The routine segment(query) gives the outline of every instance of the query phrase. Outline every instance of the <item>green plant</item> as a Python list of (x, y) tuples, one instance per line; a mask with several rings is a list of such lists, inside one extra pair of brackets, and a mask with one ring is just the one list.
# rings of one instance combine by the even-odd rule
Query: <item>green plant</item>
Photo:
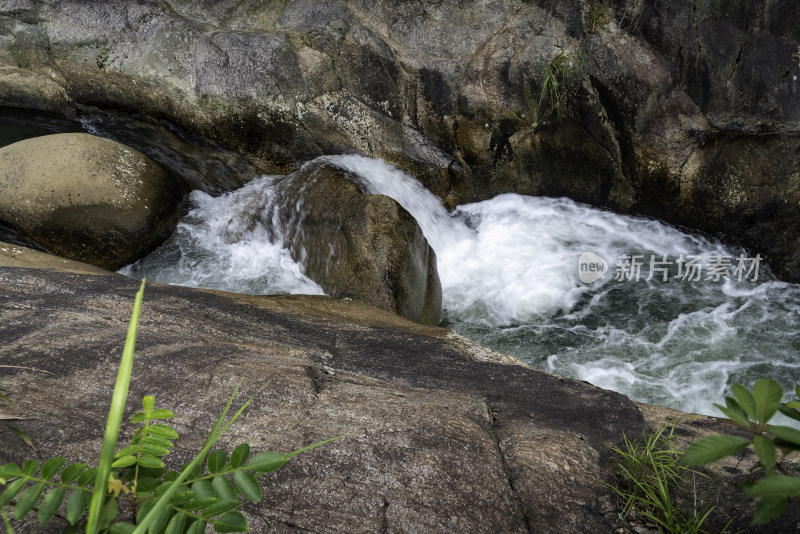
[(666, 426), (655, 434), (644, 435), (633, 441), (623, 435), (623, 446), (614, 448), (614, 461), (620, 481), (619, 485), (605, 484), (623, 500), (623, 509), (620, 519), (625, 520), (631, 512), (635, 511), (648, 522), (656, 525), (660, 532), (685, 534), (704, 532), (701, 527), (714, 507), (699, 509), (695, 498), (695, 503), (677, 503), (673, 497), (674, 491), (687, 476), (704, 476), (680, 464), (681, 453), (676, 450), (674, 437), (675, 423), (665, 437)]
[[(561, 51), (543, 71), (543, 79), (537, 108), (537, 116), (541, 110), (544, 103), (549, 102), (556, 110), (560, 108), (563, 89), (570, 77), (573, 70), (577, 67), (583, 67), (585, 64), (585, 57), (582, 50), (578, 49), (574, 52)], [(526, 100), (529, 100), (530, 95), (526, 94)]]
[(590, 19), (590, 25), (589, 32), (594, 34), (597, 29), (602, 28), (605, 24), (611, 21), (613, 16), (613, 11), (610, 6), (610, 0), (595, 0), (592, 5), (592, 10), (589, 15)]
[[(790, 418), (800, 422), (800, 400), (796, 399), (782, 405), (783, 387), (769, 379), (761, 379), (754, 386), (752, 392), (737, 383), (733, 387), (734, 397), (726, 397), (726, 406), (714, 405), (737, 425), (747, 429), (753, 434), (750, 438), (728, 435), (717, 435), (701, 438), (688, 447), (681, 461), (683, 465), (701, 466), (709, 464), (728, 456), (736, 455), (752, 444), (765, 478), (741, 486), (748, 497), (760, 499), (754, 512), (752, 525), (765, 523), (777, 517), (782, 513), (791, 497), (800, 498), (800, 478), (791, 475), (779, 460), (777, 450), (785, 454), (800, 450), (800, 430), (785, 426), (767, 424), (778, 411)], [(795, 392), (800, 398), (800, 385), (796, 385)]]
[(11, 462), (0, 467), (0, 485), (5, 487), (0, 495), (0, 511), (7, 534), (13, 531), (7, 508), (12, 506), (14, 520), (20, 520), (33, 510), (37, 511), (39, 524), (44, 526), (65, 503), (66, 518), (70, 525), (65, 532), (107, 532), (112, 534), (203, 533), (209, 523), (219, 532), (248, 532), (250, 527), (239, 510), (243, 504), (240, 497), (252, 502), (261, 502), (263, 492), (258, 478), (283, 466), (290, 457), (338, 438), (316, 443), (287, 454), (264, 452), (250, 456), (250, 445), (243, 443), (234, 448), (229, 458), (225, 451), (210, 449), (253, 400), (255, 395), (249, 399), (225, 422), (226, 417), (243, 380), (236, 387), (197, 455), (179, 471), (167, 470), (162, 458), (171, 452), (178, 434), (171, 426), (155, 422), (174, 417), (171, 411), (155, 407), (155, 397), (144, 396), (141, 410), (132, 416), (132, 423), (140, 425), (128, 445), (115, 453), (118, 435), (132, 371), (133, 356), (144, 287), (143, 283), (137, 295), (113, 395), (98, 466), (90, 469), (85, 463), (74, 463), (66, 467), (66, 458), (53, 457), (44, 462), (29, 460), (20, 465)]

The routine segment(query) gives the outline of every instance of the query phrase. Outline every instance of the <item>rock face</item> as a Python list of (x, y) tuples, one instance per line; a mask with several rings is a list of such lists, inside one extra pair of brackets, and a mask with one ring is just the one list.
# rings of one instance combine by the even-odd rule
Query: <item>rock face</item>
[[(126, 420), (136, 411), (142, 396), (152, 394), (160, 405), (177, 413), (172, 423), (181, 436), (167, 466), (176, 468), (199, 451), (210, 425), (242, 375), (247, 373), (241, 399), (269, 384), (218, 444), (228, 451), (245, 440), (257, 451), (286, 451), (346, 432), (345, 438), (292, 459), (274, 478), (278, 485), (266, 488), (264, 501), (253, 510), (272, 524), (270, 530), (254, 515), (248, 515), (253, 532), (278, 533), (304, 531), (325, 533), (424, 532), (436, 533), (555, 532), (644, 532), (646, 524), (617, 521), (621, 506), (600, 481), (614, 481), (608, 448), (622, 441), (675, 424), (679, 450), (702, 435), (742, 432), (727, 422), (648, 405), (635, 405), (624, 396), (535, 370), (448, 331), (413, 323), (360, 302), (310, 296), (256, 297), (152, 284), (145, 291)], [(0, 255), (0, 331), (2, 364), (23, 366), (0, 369), (0, 386), (22, 411), (0, 415), (20, 418), (11, 422), (33, 438), (36, 452), (0, 426), (0, 464), (56, 456), (95, 465), (137, 283), (118, 275), (86, 274), (91, 267), (18, 249)], [(737, 484), (751, 481), (756, 455), (748, 449), (741, 458), (727, 459), (706, 478), (690, 479), (677, 498), (716, 506), (704, 528), (715, 533), (728, 524), (737, 531), (747, 529), (755, 502), (745, 501)], [(800, 507), (793, 501), (779, 520), (749, 532), (793, 532), (800, 518)], [(43, 530), (33, 517), (14, 528), (19, 533), (61, 532), (65, 525), (56, 521)], [(128, 439), (131, 427), (123, 427), (122, 441)]]
[(452, 205), (510, 192), (543, 195), (561, 195), (624, 212), (643, 214), (729, 236), (768, 255), (772, 265), (784, 278), (799, 279), (797, 192), (800, 179), (800, 98), (800, 34), (796, 26), (800, 5), (794, 0), (679, 3), (662, 0), (533, 0), (388, 2), (294, 0), (289, 2), (111, 0), (104, 2), (14, 0), (0, 4), (0, 84), (8, 89), (0, 98), (6, 105), (74, 111), (76, 103), (134, 110), (176, 122), (185, 128), (257, 156), (272, 172), (292, 170), (315, 155), (353, 150), (395, 162)]
[[(209, 426), (241, 377), (247, 373), (242, 399), (270, 383), (219, 444), (228, 449), (245, 440), (253, 449), (286, 452), (345, 432), (348, 437), (295, 458), (274, 476), (278, 486), (266, 489), (264, 502), (255, 509), (274, 526), (267, 530), (259, 519), (250, 520), (254, 531), (276, 533), (301, 531), (362, 533), (389, 532), (607, 532), (616, 519), (617, 505), (600, 481), (610, 476), (606, 463), (610, 446), (643, 429), (640, 411), (624, 396), (540, 372), (441, 329), (417, 325), (366, 304), (320, 297), (252, 297), (153, 284), (146, 287), (129, 398), (130, 416), (146, 393), (177, 414), (173, 424), (181, 435), (174, 460), (177, 466), (200, 448)], [(28, 418), (12, 423), (33, 437), (38, 453), (0, 427), (0, 463), (65, 454), (69, 460), (93, 462), (99, 452), (104, 422), (138, 282), (126, 278), (0, 266), (0, 335), (4, 364), (31, 367), (2, 369), (2, 387)], [(35, 522), (17, 532), (43, 532)]]
[(384, 195), (366, 195), (361, 192), (347, 172), (329, 163), (309, 164), (289, 178), (281, 198), (274, 203), (279, 205), (282, 230), (286, 236), (286, 242), (296, 261), (302, 262), (307, 276), (318, 283), (329, 296), (354, 298), (390, 311), (413, 321), (437, 326), (441, 316), (442, 296), (435, 255), (414, 218), (394, 200)]
[(144, 256), (165, 240), (175, 228), (183, 195), (182, 186), (145, 155), (116, 142), (85, 134), (58, 134), (21, 141), (0, 149), (0, 221), (57, 254), (108, 269), (115, 270)]

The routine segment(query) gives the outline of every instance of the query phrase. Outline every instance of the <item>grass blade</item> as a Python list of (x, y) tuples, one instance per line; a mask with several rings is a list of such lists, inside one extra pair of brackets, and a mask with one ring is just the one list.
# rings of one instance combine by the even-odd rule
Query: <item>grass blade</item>
[(143, 280), (136, 297), (113, 395), (105, 432), (99, 463), (96, 474), (94, 487), (89, 505), (89, 510), (86, 534), (97, 534), (103, 514), (103, 504), (106, 494), (106, 485), (114, 459), (115, 451), (130, 382), (138, 323), (142, 304), (145, 281)]

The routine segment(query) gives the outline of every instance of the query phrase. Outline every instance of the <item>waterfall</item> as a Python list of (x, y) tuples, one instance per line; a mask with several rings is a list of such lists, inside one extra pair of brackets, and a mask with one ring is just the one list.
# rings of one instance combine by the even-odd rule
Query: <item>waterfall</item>
[[(624, 393), (634, 399), (693, 412), (719, 415), (714, 408), (736, 381), (750, 387), (760, 377), (770, 377), (792, 391), (800, 369), (800, 286), (777, 281), (762, 262), (756, 280), (752, 254), (699, 235), (692, 235), (651, 219), (620, 215), (567, 200), (506, 194), (483, 202), (465, 205), (448, 214), (441, 202), (413, 178), (382, 161), (352, 155), (317, 158), (351, 172), (364, 192), (391, 196), (414, 216), (437, 255), (445, 312), (445, 326), (486, 345), (515, 356), (536, 367)], [(322, 294), (320, 287), (305, 276), (303, 266), (295, 262), (285, 247), (283, 230), (274, 222), (282, 208), (276, 201), (288, 177), (264, 176), (218, 198), (197, 190), (190, 195), (191, 208), (170, 240), (147, 258), (122, 270), (123, 274), (164, 282), (253, 294), (303, 293)], [(592, 283), (581, 282), (578, 259), (584, 254), (606, 264), (607, 274)], [(724, 258), (731, 263), (727, 278), (714, 279), (713, 270)], [(630, 257), (641, 264), (638, 276), (630, 269)], [(702, 276), (686, 276), (690, 262)], [(738, 257), (749, 271), (736, 273)]]

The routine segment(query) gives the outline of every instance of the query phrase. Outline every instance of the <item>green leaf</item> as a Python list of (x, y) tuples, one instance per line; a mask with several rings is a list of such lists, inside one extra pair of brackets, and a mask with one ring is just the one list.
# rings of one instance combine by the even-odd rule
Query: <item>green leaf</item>
[(157, 499), (151, 499), (146, 501), (142, 504), (137, 512), (136, 519), (137, 523), (141, 523), (144, 518), (157, 503)]
[(257, 453), (244, 468), (259, 473), (273, 472), (286, 464), (286, 459), (283, 455), (270, 451)]
[(45, 489), (45, 485), (41, 483), (30, 487), (20, 496), (14, 509), (14, 518), (18, 521), (24, 518), (35, 506)]
[(170, 500), (170, 504), (177, 505), (186, 502), (196, 497), (196, 492), (189, 490), (185, 490), (174, 494)]
[(766, 523), (780, 516), (788, 502), (787, 497), (779, 496), (769, 496), (760, 500), (754, 511), (751, 526), (753, 526)]
[(150, 477), (139, 477), (137, 483), (137, 493), (148, 492), (152, 490), (157, 487), (159, 483), (158, 479)]
[(782, 414), (790, 418), (795, 420), (800, 421), (800, 410), (792, 408), (782, 407), (778, 409)]
[(155, 445), (147, 443), (141, 447), (142, 452), (154, 456), (158, 456), (158, 457), (166, 455), (170, 452), (168, 448), (159, 445)]
[(796, 384), (795, 389), (796, 395), (799, 399), (800, 397), (800, 384)]
[(164, 482), (159, 485), (154, 489), (153, 493), (155, 497), (159, 497), (170, 487), (171, 483), (172, 482)]
[(30, 447), (35, 451), (39, 450), (33, 445), (33, 443), (31, 439), (26, 433), (19, 429), (6, 423), (2, 423), (2, 426), (6, 427), (17, 435), (24, 443)]
[(238, 512), (231, 511), (226, 514), (212, 523), (215, 531), (223, 533), (240, 532), (249, 532), (249, 528), (246, 520), (242, 514)]
[(111, 466), (113, 468), (118, 468), (127, 467), (136, 464), (136, 457), (129, 455), (120, 458), (113, 462)]
[(62, 483), (68, 484), (77, 478), (86, 468), (86, 464), (82, 463), (73, 463), (63, 470), (60, 476)]
[(96, 474), (97, 468), (90, 468), (80, 474), (77, 481), (78, 485), (82, 487), (85, 487), (96, 478)]
[(211, 483), (209, 480), (198, 480), (192, 484), (191, 489), (200, 497), (216, 497), (215, 493)]
[(164, 464), (162, 460), (156, 457), (149, 454), (142, 454), (138, 461), (139, 465), (149, 468), (163, 468)]
[(115, 457), (120, 458), (124, 456), (134, 455), (138, 453), (139, 449), (139, 445), (130, 445), (125, 447), (116, 453)]
[(754, 448), (758, 456), (760, 464), (765, 471), (773, 467), (776, 463), (776, 450), (775, 445), (771, 439), (761, 435), (754, 435), (753, 440)]
[(242, 443), (236, 447), (233, 451), (231, 455), (231, 464), (233, 468), (238, 468), (246, 462), (249, 457), (250, 453), (250, 446), (246, 443)]
[(262, 489), (256, 478), (251, 473), (244, 471), (237, 471), (234, 476), (234, 482), (239, 492), (247, 499), (253, 502), (261, 502), (262, 496)]
[(96, 534), (100, 527), (100, 522), (104, 519), (102, 508), (106, 497), (107, 483), (114, 457), (121, 424), (131, 379), (136, 337), (145, 284), (143, 280), (135, 300), (124, 348), (119, 366), (106, 423), (101, 451), (93, 489), (88, 508), (88, 517), (86, 527), (86, 534)]
[(59, 472), (61, 468), (65, 465), (66, 461), (64, 457), (55, 457), (46, 461), (43, 465), (41, 469), (41, 478), (46, 480), (50, 480), (53, 476)]
[(217, 474), (223, 469), (227, 462), (227, 457), (225, 451), (221, 450), (215, 450), (209, 454), (206, 462), (206, 466), (208, 471), (213, 474)]
[(200, 477), (202, 473), (202, 464), (198, 463), (193, 466), (189, 463), (182, 465), (181, 470), (182, 472), (187, 469), (191, 468), (191, 472), (188, 473), (188, 477), (191, 479), (196, 479)]
[(150, 414), (150, 419), (152, 420), (173, 418), (174, 414), (170, 410), (162, 409), (154, 409)]
[(110, 527), (110, 534), (128, 534), (132, 533), (135, 529), (135, 525), (129, 523), (123, 522), (119, 522), (114, 524)]
[(760, 423), (765, 424), (770, 420), (781, 405), (781, 401), (783, 394), (783, 388), (776, 382), (767, 378), (763, 378), (756, 383), (753, 389), (753, 397), (756, 404), (757, 416)]
[(345, 434), (318, 442), (312, 444), (301, 448), (284, 455), (284, 458), (288, 460), (290, 458), (294, 456), (312, 449), (320, 446), (340, 439), (348, 435)]
[(155, 400), (153, 396), (144, 396), (142, 402), (143, 408), (145, 412), (149, 412), (153, 410), (155, 406)]
[(41, 503), (38, 510), (38, 521), (41, 527), (42, 526), (49, 521), (61, 505), (66, 494), (66, 488), (62, 487), (58, 487), (49, 492), (44, 498)]
[(35, 460), (28, 460), (23, 463), (22, 471), (25, 475), (32, 476), (38, 469), (40, 465), (40, 462)]
[(8, 484), (4, 491), (0, 495), (0, 506), (4, 505), (11, 501), (23, 488), (27, 483), (28, 479), (24, 478), (20, 478)]
[(190, 526), (186, 532), (186, 534), (201, 534), (205, 533), (207, 523), (205, 521), (195, 520)]
[(171, 439), (178, 439), (179, 437), (178, 433), (173, 429), (167, 425), (159, 424), (154, 424), (149, 427), (149, 431), (152, 435), (164, 438)]
[(767, 432), (789, 442), (794, 443), (800, 445), (800, 430), (789, 427), (781, 426), (771, 426), (767, 428)]
[(149, 534), (157, 534), (161, 529), (167, 521), (168, 519), (174, 512), (173, 510), (167, 507), (165, 507), (158, 510), (154, 510), (155, 515), (155, 519), (153, 519), (148, 528)]
[(744, 492), (750, 497), (787, 496), (800, 496), (800, 479), (783, 475), (775, 475), (759, 480), (754, 483), (743, 488)]
[(792, 400), (794, 401), (787, 402), (784, 406), (788, 408), (792, 408), (795, 409), (800, 408), (800, 401)]
[(730, 407), (724, 407), (718, 404), (714, 404), (715, 407), (723, 413), (730, 419), (737, 424), (744, 427), (749, 427), (750, 423), (744, 411), (739, 408), (738, 410)]
[(751, 392), (739, 384), (734, 384), (732, 388), (739, 406), (743, 409), (751, 421), (757, 421), (757, 411), (755, 401)]
[(87, 503), (88, 495), (85, 491), (76, 490), (72, 492), (67, 502), (66, 507), (67, 519), (71, 525), (75, 525), (82, 515)]
[(21, 476), (23, 476), (23, 472), (16, 464), (12, 463), (8, 463), (0, 467), (0, 477), (7, 478), (5, 479)]
[(232, 500), (222, 500), (212, 504), (203, 509), (202, 514), (202, 518), (205, 520), (209, 520), (214, 517), (229, 511), (237, 509), (241, 504), (237, 498)]
[(102, 516), (100, 520), (100, 526), (101, 530), (107, 529), (111, 522), (115, 520), (119, 514), (119, 505), (117, 500), (112, 500), (104, 505), (103, 512)]
[(143, 422), (147, 420), (147, 415), (143, 412), (137, 412), (132, 416), (131, 421), (134, 424), (138, 424)]
[(725, 435), (706, 436), (696, 441), (689, 446), (680, 460), (680, 464), (697, 466), (706, 465), (725, 457), (737, 454), (749, 445), (750, 440), (740, 437)]
[(166, 529), (165, 534), (182, 534), (185, 526), (186, 520), (186, 516), (182, 513), (176, 513), (172, 518), (168, 524)]
[(221, 500), (236, 500), (238, 499), (236, 490), (232, 483), (222, 476), (213, 478), (212, 484), (216, 496)]
[(217, 502), (220, 502), (218, 498), (211, 496), (204, 496), (202, 497), (198, 497), (187, 502), (182, 505), (182, 509), (189, 511), (203, 509)]
[(145, 444), (156, 446), (169, 449), (174, 447), (173, 442), (168, 439), (155, 435), (151, 435), (145, 438)]
[(179, 477), (180, 473), (176, 471), (172, 470), (171, 470), (165, 474), (162, 479), (165, 482), (172, 482), (176, 480)]

